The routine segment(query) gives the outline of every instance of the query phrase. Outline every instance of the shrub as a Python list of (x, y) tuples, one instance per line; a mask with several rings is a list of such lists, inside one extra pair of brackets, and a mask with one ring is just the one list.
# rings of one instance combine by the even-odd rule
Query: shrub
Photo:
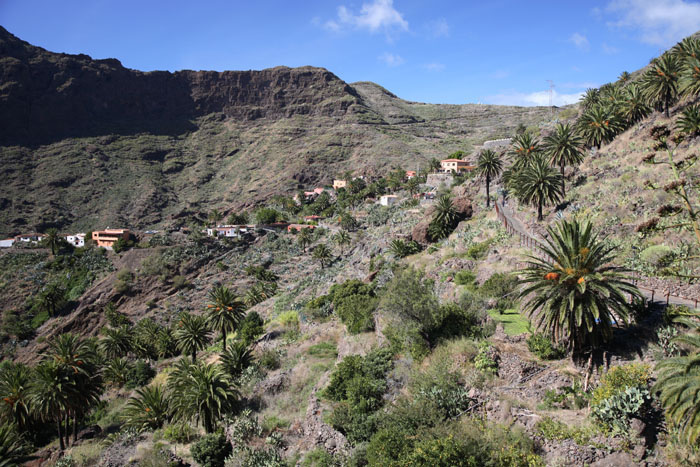
[(275, 370), (279, 368), (281, 364), (280, 354), (276, 350), (270, 349), (266, 349), (261, 355), (259, 360), (261, 365), (265, 368), (269, 370)]
[(466, 257), (473, 260), (479, 260), (485, 257), (488, 252), (492, 242), (491, 240), (486, 240), (486, 241), (478, 243), (472, 245), (468, 248), (466, 253)]
[(264, 333), (264, 321), (257, 312), (253, 311), (247, 314), (241, 323), (236, 336), (248, 345), (254, 342), (258, 337)]
[(181, 443), (183, 444), (191, 442), (195, 437), (196, 433), (195, 429), (189, 423), (182, 422), (165, 426), (163, 430), (163, 438), (168, 441), (174, 443)]
[(461, 414), (471, 406), (472, 400), (468, 395), (468, 390), (461, 382), (458, 374), (445, 368), (436, 368), (437, 371), (430, 371), (423, 375), (414, 382), (415, 401), (419, 404), (426, 404), (436, 409), (442, 419), (447, 419), (455, 417)]
[(182, 289), (191, 287), (191, 285), (185, 276), (179, 275), (177, 275), (173, 277), (172, 282), (173, 288), (177, 290), (181, 290)]
[(378, 303), (373, 286), (362, 282), (358, 280), (352, 279), (340, 284), (336, 284), (331, 287), (328, 296), (333, 306), (336, 313), (341, 320), (347, 327), (349, 332), (353, 334), (374, 329), (374, 313), (377, 307)]
[(628, 432), (629, 428), (629, 420), (633, 417), (643, 418), (644, 414), (644, 408), (651, 399), (649, 389), (629, 386), (623, 391), (615, 394), (610, 397), (603, 400), (596, 405), (592, 407), (591, 413), (600, 423), (614, 434), (624, 434)]
[(467, 337), (484, 337), (484, 331), (483, 324), (487, 318), (487, 314), (484, 310), (484, 303), (474, 296), (472, 301), (460, 300), (459, 304), (453, 303), (449, 303), (439, 306), (433, 314), (434, 324), (428, 331), (428, 338), (431, 346), (435, 346), (441, 340), (464, 336)]
[(298, 314), (295, 310), (290, 310), (280, 314), (276, 319), (281, 325), (287, 328), (297, 328), (299, 325), (299, 319)]
[(600, 384), (592, 393), (591, 407), (595, 407), (599, 405), (605, 400), (613, 396), (621, 393), (630, 387), (641, 389), (646, 389), (651, 376), (651, 371), (649, 365), (637, 363), (612, 367), (601, 379)]
[(127, 269), (122, 269), (117, 273), (116, 278), (115, 287), (115, 291), (120, 294), (126, 294), (130, 292), (134, 277), (132, 272)]
[(595, 435), (596, 430), (588, 428), (582, 428), (570, 426), (562, 422), (555, 420), (550, 417), (544, 417), (535, 424), (535, 432), (540, 436), (548, 440), (562, 440), (571, 439), (580, 445), (588, 445), (592, 436)]
[(129, 368), (126, 384), (127, 388), (134, 388), (147, 385), (156, 374), (154, 369), (144, 360), (137, 360), (134, 365)]
[(454, 278), (454, 282), (456, 285), (467, 286), (473, 286), (476, 279), (476, 275), (471, 271), (466, 270), (462, 270), (457, 273)]
[(258, 224), (272, 224), (276, 222), (285, 220), (285, 216), (281, 213), (273, 208), (264, 207), (259, 209), (255, 212), (255, 218)]
[(555, 345), (549, 337), (541, 333), (536, 333), (528, 337), (527, 340), (528, 350), (543, 360), (554, 360), (563, 358), (565, 354), (565, 350), (559, 346)]
[(495, 309), (502, 311), (515, 307), (517, 291), (518, 281), (517, 277), (511, 274), (505, 273), (493, 273), (482, 285), (479, 289), (479, 294), (485, 297), (497, 298)]
[(226, 436), (221, 432), (217, 432), (205, 436), (194, 444), (190, 449), (193, 459), (199, 463), (203, 467), (223, 467), (227, 456), (232, 453), (232, 445), (226, 440)]
[(655, 245), (645, 248), (640, 254), (640, 259), (654, 267), (659, 268), (668, 266), (673, 260), (674, 255), (673, 251), (670, 247), (663, 245)]
[(474, 364), (475, 368), (486, 373), (495, 373), (498, 369), (498, 364), (493, 355), (493, 349), (489, 343), (484, 340), (479, 343), (478, 352), (477, 356), (475, 357)]
[(337, 345), (331, 342), (322, 342), (311, 346), (308, 350), (308, 354), (314, 356), (321, 358), (336, 358), (338, 354)]

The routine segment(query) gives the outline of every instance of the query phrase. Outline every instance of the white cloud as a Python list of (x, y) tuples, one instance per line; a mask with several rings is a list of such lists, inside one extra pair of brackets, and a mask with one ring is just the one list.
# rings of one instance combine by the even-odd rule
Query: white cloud
[(404, 63), (404, 59), (400, 56), (396, 55), (386, 52), (378, 57), (378, 60), (384, 62), (387, 66), (394, 67), (398, 66)]
[(608, 23), (612, 27), (627, 28), (639, 33), (639, 39), (645, 43), (667, 47), (672, 45), (684, 37), (694, 33), (700, 29), (700, 3), (683, 0), (612, 0), (605, 9), (606, 13), (616, 18)]
[(619, 53), (621, 51), (617, 48), (609, 45), (603, 42), (602, 46), (602, 50), (605, 54), (612, 55)]
[(424, 65), (423, 64), (423, 68), (429, 71), (434, 72), (439, 72), (444, 70), (445, 69), (445, 65), (441, 63), (433, 62), (435, 63), (428, 63)]
[(450, 28), (445, 18), (441, 18), (436, 20), (430, 21), (427, 25), (428, 30), (433, 37), (449, 37)]
[[(549, 91), (539, 91), (530, 93), (510, 92), (503, 93), (486, 97), (485, 102), (490, 104), (503, 105), (530, 106), (549, 106)], [(560, 94), (554, 90), (552, 94), (552, 103), (556, 106), (561, 106), (578, 102), (584, 92), (578, 92), (571, 94)]]
[(352, 12), (345, 6), (338, 7), (338, 14), (337, 19), (329, 20), (324, 23), (324, 28), (333, 31), (339, 31), (345, 28), (350, 28), (363, 29), (372, 32), (383, 31), (387, 33), (398, 31), (404, 31), (408, 30), (408, 22), (404, 19), (402, 14), (393, 7), (393, 0), (373, 0), (373, 3), (364, 3), (361, 8), (359, 13), (356, 14)]
[(587, 37), (577, 32), (570, 36), (569, 41), (573, 43), (575, 46), (581, 50), (587, 51), (590, 45)]

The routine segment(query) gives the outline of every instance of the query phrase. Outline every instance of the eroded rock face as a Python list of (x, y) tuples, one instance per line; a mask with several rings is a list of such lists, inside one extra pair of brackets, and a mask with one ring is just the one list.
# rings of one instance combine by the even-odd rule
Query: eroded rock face
[(141, 133), (147, 131), (170, 134), (189, 130), (192, 118), (219, 112), (228, 117), (247, 120), (288, 117), (299, 114), (332, 116), (344, 114), (358, 98), (356, 91), (332, 73), (322, 68), (306, 67), (297, 68), (279, 67), (258, 71), (181, 71), (173, 73), (165, 71), (142, 72), (125, 68), (117, 59), (95, 60), (85, 54), (75, 55), (53, 53), (26, 43), (0, 27), (0, 82), (4, 83), (0, 95), (0, 124), (5, 130), (0, 135), (0, 144), (39, 143), (67, 137), (114, 133), (121, 134)]
[[(426, 246), (430, 241), (428, 233), (428, 229), (435, 209), (431, 208), (426, 211), (425, 216), (419, 223), (414, 226), (411, 235), (412, 240)], [(473, 215), (473, 208), (470, 200), (465, 196), (458, 196), (453, 199), (453, 205), (460, 217), (460, 221), (468, 219)]]

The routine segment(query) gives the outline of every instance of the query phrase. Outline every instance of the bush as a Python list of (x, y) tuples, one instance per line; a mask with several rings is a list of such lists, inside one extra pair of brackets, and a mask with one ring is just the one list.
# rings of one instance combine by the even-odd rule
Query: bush
[(226, 436), (221, 432), (211, 434), (207, 435), (195, 443), (190, 449), (193, 459), (199, 463), (203, 467), (223, 467), (226, 459), (232, 451), (232, 445), (226, 440)]
[(467, 286), (473, 286), (476, 279), (476, 275), (471, 271), (466, 270), (462, 270), (457, 273), (454, 278), (454, 282), (456, 285)]
[(264, 333), (264, 321), (257, 312), (253, 311), (247, 314), (241, 323), (237, 334), (238, 338), (248, 345), (254, 342), (258, 337)]
[(416, 404), (425, 404), (434, 408), (442, 419), (447, 419), (455, 417), (461, 414), (470, 407), (473, 401), (468, 395), (468, 390), (462, 383), (458, 374), (446, 368), (439, 367), (424, 374), (414, 382), (414, 391)]
[(632, 417), (643, 418), (645, 410), (644, 410), (651, 398), (648, 388), (628, 387), (625, 390), (599, 402), (596, 406), (592, 407), (591, 413), (595, 419), (614, 434), (626, 434), (629, 430), (629, 422)]
[(492, 242), (491, 240), (486, 240), (486, 241), (474, 244), (468, 248), (466, 253), (466, 257), (473, 260), (479, 260), (485, 257), (488, 252)]
[(267, 349), (261, 354), (259, 362), (265, 368), (269, 370), (275, 370), (279, 368), (281, 364), (280, 354), (275, 350), (271, 349)]
[(595, 407), (599, 405), (605, 400), (613, 396), (621, 393), (630, 387), (641, 389), (646, 389), (651, 376), (651, 371), (649, 365), (637, 363), (612, 367), (601, 379), (600, 384), (592, 393), (591, 407)]
[(336, 284), (332, 286), (329, 292), (328, 297), (333, 305), (335, 312), (341, 320), (347, 327), (348, 331), (353, 334), (374, 329), (374, 313), (377, 307), (378, 303), (373, 286), (362, 282), (358, 280), (349, 280), (341, 284)]
[(656, 245), (645, 248), (640, 254), (640, 259), (643, 261), (656, 268), (661, 268), (670, 265), (673, 260), (674, 256), (673, 250), (669, 247), (664, 245)]
[(179, 443), (183, 444), (191, 442), (194, 438), (196, 434), (195, 429), (188, 423), (182, 422), (166, 426), (163, 430), (163, 438), (172, 443)]
[(264, 207), (257, 210), (255, 214), (255, 218), (258, 224), (272, 224), (276, 222), (284, 221), (285, 217), (282, 213), (272, 208)]
[(115, 287), (115, 291), (120, 294), (127, 294), (130, 292), (134, 277), (132, 272), (127, 269), (122, 269), (117, 273), (116, 278)]
[(487, 318), (487, 314), (484, 310), (484, 304), (478, 299), (474, 297), (473, 301), (461, 300), (460, 304), (452, 303), (444, 304), (437, 308), (433, 315), (434, 319), (434, 324), (428, 333), (428, 338), (431, 346), (434, 346), (442, 340), (458, 337), (484, 337), (484, 330), (483, 325)]
[(475, 368), (486, 373), (496, 373), (498, 369), (498, 363), (493, 356), (493, 349), (490, 344), (486, 341), (481, 341), (479, 344), (479, 350), (477, 356), (475, 357), (474, 364)]
[(530, 351), (541, 359), (546, 360), (554, 360), (563, 358), (565, 354), (565, 350), (562, 348), (553, 344), (551, 338), (541, 333), (536, 333), (527, 338), (527, 344)]
[(495, 298), (497, 299), (495, 309), (502, 311), (515, 307), (516, 300), (518, 281), (517, 277), (511, 274), (505, 273), (495, 273), (485, 281), (479, 289), (480, 296)]
[(137, 360), (134, 365), (129, 368), (126, 384), (127, 388), (134, 388), (147, 385), (156, 374), (154, 369), (146, 362), (142, 360)]

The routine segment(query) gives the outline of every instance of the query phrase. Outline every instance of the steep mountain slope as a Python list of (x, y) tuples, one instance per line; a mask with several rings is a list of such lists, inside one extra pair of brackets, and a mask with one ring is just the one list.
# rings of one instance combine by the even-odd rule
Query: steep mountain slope
[(57, 54), (29, 45), (0, 28), (0, 124), (5, 129), (0, 135), (1, 176), (4, 182), (0, 192), (0, 236), (55, 226), (64, 229), (89, 229), (118, 224), (137, 228), (172, 225), (217, 207), (225, 212), (260, 203), (271, 196), (330, 181), (346, 169), (372, 176), (396, 165), (413, 167), (488, 139), (508, 135), (518, 124), (535, 125), (550, 118), (548, 109), (469, 105), (437, 105), (406, 102), (373, 83), (347, 84), (325, 69), (306, 67), (292, 69), (281, 67), (260, 71), (145, 73), (124, 68), (116, 59), (94, 60), (84, 55)]

